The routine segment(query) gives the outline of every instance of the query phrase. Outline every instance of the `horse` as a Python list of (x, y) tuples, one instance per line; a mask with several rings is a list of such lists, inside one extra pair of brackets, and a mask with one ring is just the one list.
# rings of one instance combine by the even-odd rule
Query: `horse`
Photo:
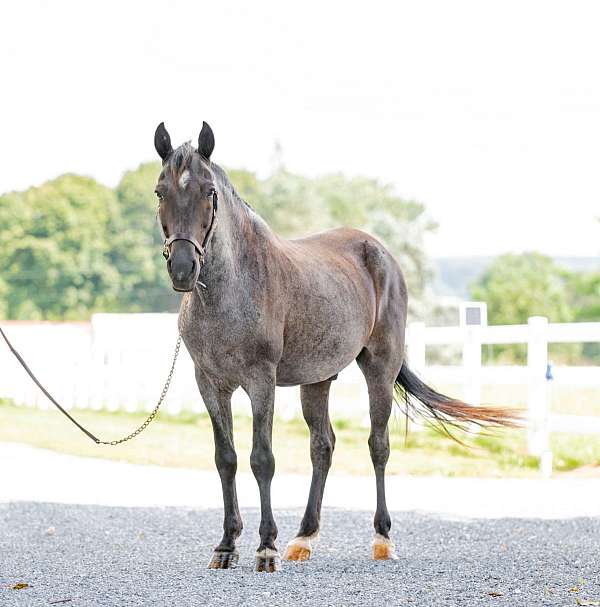
[(272, 510), (270, 489), (275, 467), (272, 445), (275, 386), (300, 386), (302, 412), (309, 429), (312, 476), (306, 508), (296, 537), (288, 543), (284, 557), (287, 561), (309, 560), (319, 533), (322, 498), (336, 440), (328, 412), (329, 390), (338, 373), (355, 360), (367, 383), (371, 426), (368, 444), (375, 474), (376, 502), (372, 555), (375, 560), (397, 559), (385, 493), (385, 470), (390, 452), (388, 425), (396, 390), (403, 394), (411, 411), (419, 411), (438, 424), (512, 425), (510, 410), (470, 405), (439, 393), (425, 384), (410, 370), (405, 359), (405, 331), (407, 312), (407, 287), (401, 269), (389, 251), (371, 235), (355, 229), (339, 228), (302, 238), (288, 240), (278, 236), (237, 192), (224, 170), (211, 160), (216, 140), (210, 126), (203, 121), (196, 149), (188, 142), (174, 149), (163, 122), (155, 129), (154, 146), (163, 163), (155, 190), (158, 200), (158, 221), (164, 237), (164, 254), (173, 288), (183, 294), (178, 319), (179, 332), (194, 364), (196, 382), (213, 427), (216, 466), (222, 483), (224, 510), (223, 535), (208, 564), (211, 569), (232, 569), (239, 561), (236, 541), (243, 529), (236, 493), (237, 456), (234, 445), (231, 394), (240, 386), (250, 398), (252, 414), (252, 446), (250, 463), (260, 491), (260, 540), (255, 559), (255, 571), (272, 572), (281, 569), (281, 558), (276, 545), (277, 529)]

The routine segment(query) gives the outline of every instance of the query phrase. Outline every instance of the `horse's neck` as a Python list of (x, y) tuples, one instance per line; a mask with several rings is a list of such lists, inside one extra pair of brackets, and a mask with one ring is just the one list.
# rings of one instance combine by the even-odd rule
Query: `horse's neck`
[(199, 275), (199, 280), (206, 285), (206, 289), (200, 285), (197, 289), (200, 297), (207, 302), (217, 303), (235, 290), (243, 287), (243, 283), (251, 278), (248, 274), (247, 268), (249, 259), (256, 254), (256, 239), (270, 240), (273, 234), (265, 223), (242, 203), (229, 194), (221, 203), (217, 213), (217, 227), (206, 254), (205, 263)]

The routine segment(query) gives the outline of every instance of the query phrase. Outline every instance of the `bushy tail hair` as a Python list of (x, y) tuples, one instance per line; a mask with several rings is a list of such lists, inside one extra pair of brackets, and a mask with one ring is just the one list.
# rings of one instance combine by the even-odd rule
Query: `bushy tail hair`
[(395, 399), (405, 408), (405, 412), (408, 418), (414, 419), (415, 415), (422, 418), (433, 428), (441, 431), (452, 439), (457, 440), (450, 431), (449, 427), (469, 431), (469, 424), (475, 424), (481, 427), (520, 427), (521, 417), (518, 411), (509, 408), (486, 406), (473, 406), (459, 400), (448, 397), (436, 391), (427, 385), (410, 370), (405, 361), (395, 381)]

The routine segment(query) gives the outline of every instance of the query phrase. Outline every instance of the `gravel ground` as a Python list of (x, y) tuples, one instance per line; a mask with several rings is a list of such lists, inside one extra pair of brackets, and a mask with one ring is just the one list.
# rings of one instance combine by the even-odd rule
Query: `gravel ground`
[[(598, 604), (584, 602), (600, 600), (600, 561), (598, 554), (600, 519), (578, 518), (563, 520), (510, 519), (452, 520), (410, 512), (393, 513), (394, 533), (400, 559), (394, 562), (372, 562), (370, 556), (372, 513), (327, 509), (323, 514), (322, 538), (309, 562), (301, 564), (284, 563), (281, 573), (257, 574), (252, 571), (253, 553), (257, 544), (258, 510), (243, 509), (245, 529), (240, 545), (240, 565), (233, 571), (210, 571), (206, 568), (213, 545), (220, 539), (221, 511), (178, 508), (131, 508), (19, 502), (0, 505), (0, 605), (13, 606), (65, 605), (69, 606), (157, 606), (226, 605), (230, 606), (309, 605), (341, 607), (351, 605), (505, 605), (516, 606)], [(293, 535), (301, 518), (301, 510), (276, 511), (281, 550)], [(30, 586), (17, 591), (10, 587), (22, 581)]]

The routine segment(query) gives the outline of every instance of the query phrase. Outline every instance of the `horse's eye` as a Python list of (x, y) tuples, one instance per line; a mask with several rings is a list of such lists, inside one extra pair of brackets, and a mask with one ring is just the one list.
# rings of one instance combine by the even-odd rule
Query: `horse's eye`
[(160, 200), (158, 201), (162, 201), (163, 199), (163, 198), (162, 194), (158, 191), (155, 190), (155, 193), (157, 197)]

